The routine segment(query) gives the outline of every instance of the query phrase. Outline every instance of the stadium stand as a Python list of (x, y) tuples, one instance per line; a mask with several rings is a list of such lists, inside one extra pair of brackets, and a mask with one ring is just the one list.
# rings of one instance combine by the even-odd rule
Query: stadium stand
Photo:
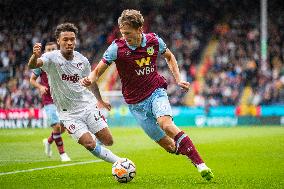
[(204, 96), (207, 98), (210, 105), (236, 105), (236, 103), (242, 105), (252, 105), (256, 106), (260, 105), (279, 104), (283, 103), (284, 95), (284, 73), (283, 54), (284, 50), (283, 41), (283, 17), (283, 13), (278, 12), (277, 3), (271, 3), (269, 8), (273, 13), (269, 14), (268, 23), (268, 49), (267, 70), (261, 70), (260, 51), (260, 29), (259, 8), (254, 8), (256, 4), (245, 2), (243, 4), (231, 2), (231, 7), (235, 7), (239, 11), (234, 11), (221, 23), (215, 25), (215, 33), (218, 43), (214, 57), (213, 64), (205, 78), (206, 84), (204, 87)]
[[(141, 10), (145, 16), (145, 32), (154, 32), (161, 36), (177, 58), (183, 78), (192, 82), (192, 99), (188, 98), (177, 88), (164, 60), (158, 59), (159, 72), (168, 80), (168, 92), (171, 103), (175, 105), (211, 106), (248, 104), (257, 105), (284, 104), (284, 23), (283, 9), (276, 0), (269, 4), (269, 10), (273, 10), (269, 17), (268, 59), (266, 71), (260, 70), (259, 23), (259, 1), (208, 0), (204, 1), (177, 1), (173, 0), (161, 1), (134, 1), (128, 2), (120, 0), (115, 4), (110, 1), (100, 1), (86, 0), (81, 2), (73, 0), (65, 1), (51, 1), (13, 0), (0, 2), (0, 108), (4, 109), (15, 108), (41, 107), (41, 102), (38, 91), (30, 87), (29, 82), (30, 70), (27, 69), (27, 61), (32, 51), (32, 47), (35, 42), (40, 42), (44, 44), (48, 41), (54, 41), (53, 32), (56, 25), (66, 21), (74, 22), (80, 29), (77, 45), (77, 50), (83, 53), (88, 59), (95, 66), (108, 44), (119, 35), (116, 21), (123, 7), (134, 8)], [(110, 80), (104, 89), (121, 90), (121, 85), (114, 70), (112, 76), (106, 78)], [(208, 57), (205, 52), (212, 44), (216, 45), (211, 48), (211, 53)]]

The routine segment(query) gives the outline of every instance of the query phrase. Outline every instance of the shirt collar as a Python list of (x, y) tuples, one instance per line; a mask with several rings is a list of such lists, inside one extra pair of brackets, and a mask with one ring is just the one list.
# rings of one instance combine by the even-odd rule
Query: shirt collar
[[(146, 37), (144, 33), (142, 33), (142, 38), (141, 47), (145, 47), (146, 45)], [(134, 50), (138, 47), (134, 46), (129, 45), (126, 41), (127, 46), (132, 50)]]

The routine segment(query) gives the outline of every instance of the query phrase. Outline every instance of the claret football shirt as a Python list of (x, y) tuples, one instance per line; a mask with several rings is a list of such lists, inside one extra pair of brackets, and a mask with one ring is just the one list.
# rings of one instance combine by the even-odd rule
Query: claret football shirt
[(157, 66), (156, 62), (158, 54), (162, 54), (166, 51), (167, 47), (163, 40), (153, 33), (144, 34), (143, 32), (141, 46), (135, 47), (128, 45), (124, 39), (117, 39), (113, 41), (106, 51), (103, 56), (102, 61), (109, 65), (113, 62), (115, 62), (119, 75), (121, 79), (122, 87), (122, 93), (125, 99), (126, 103), (130, 104), (134, 104), (142, 101), (151, 95), (155, 89), (160, 88), (166, 88), (167, 84), (165, 78), (158, 74), (157, 70)]

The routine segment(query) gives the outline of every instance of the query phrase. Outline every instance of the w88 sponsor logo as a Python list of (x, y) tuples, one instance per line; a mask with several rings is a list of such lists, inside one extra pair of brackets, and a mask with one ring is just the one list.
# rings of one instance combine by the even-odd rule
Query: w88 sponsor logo
[(135, 70), (136, 74), (139, 76), (145, 75), (149, 75), (151, 73), (155, 71), (155, 70), (154, 66), (148, 66), (146, 67), (145, 67)]

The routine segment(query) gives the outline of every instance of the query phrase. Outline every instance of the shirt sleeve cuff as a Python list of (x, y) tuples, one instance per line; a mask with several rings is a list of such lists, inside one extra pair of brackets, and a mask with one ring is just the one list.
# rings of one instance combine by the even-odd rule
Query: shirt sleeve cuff
[(166, 52), (166, 48), (164, 51), (159, 54), (164, 54)]
[(108, 62), (105, 58), (102, 58), (102, 60), (105, 64), (110, 65), (111, 63), (112, 62)]

